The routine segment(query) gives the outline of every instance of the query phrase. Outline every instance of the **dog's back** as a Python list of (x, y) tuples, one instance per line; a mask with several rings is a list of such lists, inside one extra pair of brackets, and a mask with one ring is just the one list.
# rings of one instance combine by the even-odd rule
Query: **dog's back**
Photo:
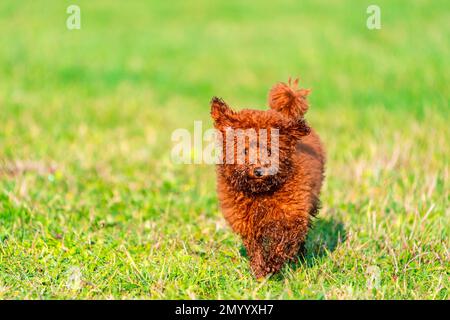
[(323, 146), (318, 135), (312, 128), (310, 134), (302, 138), (302, 139), (297, 145), (296, 161), (308, 172), (309, 182), (311, 186), (313, 193), (317, 196), (319, 195), (323, 180), (324, 179), (325, 153)]

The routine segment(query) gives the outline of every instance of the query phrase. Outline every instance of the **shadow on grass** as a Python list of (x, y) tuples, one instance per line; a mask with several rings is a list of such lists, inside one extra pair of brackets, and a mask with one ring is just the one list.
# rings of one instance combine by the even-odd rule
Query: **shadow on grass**
[[(328, 256), (336, 249), (338, 245), (346, 240), (347, 234), (342, 222), (333, 218), (323, 219), (325, 218), (317, 218), (312, 221), (312, 227), (309, 232), (303, 251), (300, 251), (296, 261), (289, 263), (290, 270), (294, 272), (299, 269), (306, 268), (310, 268), (320, 263), (320, 261)], [(286, 274), (285, 272), (280, 272), (271, 278), (280, 280), (285, 278)]]
[(292, 264), (292, 267), (296, 266), (298, 267), (306, 264), (306, 266), (310, 267), (316, 264), (319, 259), (326, 256), (334, 251), (338, 245), (340, 243), (345, 241), (347, 236), (344, 226), (342, 222), (333, 218), (326, 219), (318, 218), (313, 221), (312, 227), (308, 235), (306, 243), (306, 253), (299, 256), (299, 262)]
[[(294, 271), (300, 268), (308, 268), (312, 267), (318, 263), (320, 259), (325, 257), (334, 251), (338, 245), (340, 243), (345, 241), (347, 235), (344, 226), (342, 222), (333, 218), (317, 218), (312, 221), (312, 226), (308, 234), (307, 240), (303, 250), (300, 250), (298, 257), (295, 262), (291, 262), (289, 265), (291, 270)], [(244, 246), (242, 245), (240, 249), (240, 254), (244, 257), (249, 259)], [(283, 278), (282, 272), (271, 278)]]

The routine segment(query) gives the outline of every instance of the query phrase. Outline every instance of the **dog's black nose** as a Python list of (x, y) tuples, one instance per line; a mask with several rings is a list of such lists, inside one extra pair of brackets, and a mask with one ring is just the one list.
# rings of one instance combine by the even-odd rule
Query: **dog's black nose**
[(259, 167), (257, 168), (255, 168), (254, 171), (254, 175), (257, 177), (262, 177), (264, 173), (263, 169)]

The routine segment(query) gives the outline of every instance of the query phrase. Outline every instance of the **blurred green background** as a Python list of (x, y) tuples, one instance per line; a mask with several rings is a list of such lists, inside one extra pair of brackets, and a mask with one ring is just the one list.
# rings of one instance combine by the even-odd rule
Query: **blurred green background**
[[(0, 1), (0, 298), (117, 298), (171, 299), (184, 298), (383, 299), (449, 299), (449, 156), (450, 11), (448, 1), (183, 1)], [(281, 274), (258, 283), (251, 275), (239, 238), (228, 228), (217, 207), (214, 166), (173, 164), (170, 158), (172, 130), (179, 128), (193, 129), (193, 120), (203, 120), (204, 129), (210, 128), (209, 101), (216, 94), (238, 109), (245, 107), (266, 109), (267, 90), (275, 83), (291, 76), (301, 76), (301, 85), (312, 90), (307, 120), (320, 134), (328, 151), (327, 178), (322, 195), (323, 207), (308, 240), (308, 258), (285, 268)], [(81, 30), (66, 29), (66, 8), (73, 3), (81, 7)], [(381, 7), (381, 30), (370, 30), (366, 28), (367, 8), (372, 3)]]

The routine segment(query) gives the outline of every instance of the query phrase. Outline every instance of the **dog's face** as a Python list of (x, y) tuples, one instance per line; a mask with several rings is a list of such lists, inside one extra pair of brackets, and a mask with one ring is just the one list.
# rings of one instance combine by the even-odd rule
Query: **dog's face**
[(292, 120), (274, 110), (263, 111), (255, 110), (243, 110), (239, 112), (234, 112), (221, 99), (213, 98), (211, 105), (211, 115), (214, 121), (214, 125), (219, 133), (219, 141), (222, 146), (222, 162), (218, 168), (219, 172), (234, 189), (248, 193), (260, 193), (273, 191), (288, 179), (292, 170), (292, 159), (297, 143), (301, 137), (309, 133), (309, 128), (303, 120)]

